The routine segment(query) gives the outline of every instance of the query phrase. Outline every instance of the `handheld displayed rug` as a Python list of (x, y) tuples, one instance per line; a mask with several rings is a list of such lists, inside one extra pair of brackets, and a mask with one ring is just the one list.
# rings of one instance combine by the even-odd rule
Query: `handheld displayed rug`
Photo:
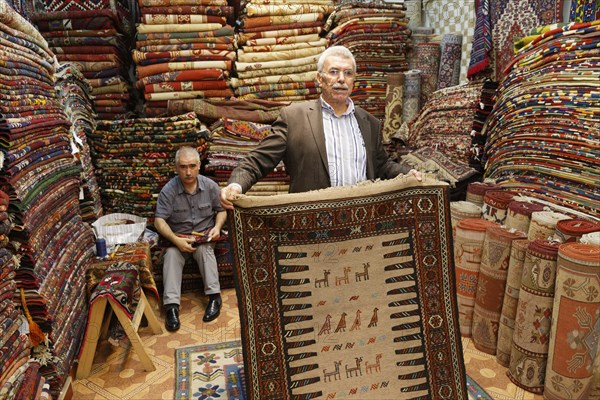
[(266, 400), (326, 398), (395, 399), (435, 398), (440, 399), (462, 399), (468, 397), (459, 331), (451, 238), (451, 222), (447, 185), (428, 176), (422, 182), (406, 177), (311, 192), (273, 196), (243, 196), (235, 201), (235, 208), (230, 214), (235, 262), (235, 279), (241, 317), (244, 359), (248, 398)]
[(188, 346), (176, 349), (176, 387), (174, 399), (178, 400), (191, 399), (208, 399), (219, 398), (244, 400), (244, 375), (242, 369), (241, 341), (232, 341), (219, 343)]

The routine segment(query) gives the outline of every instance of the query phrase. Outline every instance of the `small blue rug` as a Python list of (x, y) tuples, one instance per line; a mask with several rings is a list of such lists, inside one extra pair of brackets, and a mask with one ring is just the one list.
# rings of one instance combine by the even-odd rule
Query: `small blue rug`
[(225, 366), (225, 380), (226, 384), (227, 400), (246, 400), (245, 391), (245, 384), (244, 371), (243, 364), (238, 364), (236, 365), (229, 365)]
[(468, 395), (470, 400), (493, 400), (493, 398), (474, 380), (468, 375), (466, 375)]

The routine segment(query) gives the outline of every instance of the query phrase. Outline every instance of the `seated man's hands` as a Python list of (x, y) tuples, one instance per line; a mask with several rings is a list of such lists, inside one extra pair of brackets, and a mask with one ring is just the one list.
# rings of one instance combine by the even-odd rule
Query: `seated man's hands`
[(214, 227), (209, 231), (207, 241), (209, 242), (214, 240), (218, 240), (220, 237), (220, 229), (218, 229), (215, 227)]
[(177, 237), (173, 239), (172, 243), (183, 253), (193, 253), (196, 248), (192, 246), (195, 242), (195, 239), (192, 237), (181, 237), (177, 236)]
[(241, 194), (240, 186), (235, 184), (230, 184), (226, 187), (221, 189), (220, 194), (220, 203), (224, 209), (232, 210), (234, 208), (232, 202), (237, 196)]

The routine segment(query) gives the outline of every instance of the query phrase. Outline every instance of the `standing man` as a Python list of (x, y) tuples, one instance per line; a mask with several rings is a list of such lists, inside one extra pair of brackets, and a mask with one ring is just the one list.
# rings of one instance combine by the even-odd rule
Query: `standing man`
[[(183, 269), (185, 262), (192, 256), (198, 265), (204, 284), (204, 293), (209, 296), (209, 301), (202, 321), (209, 322), (218, 317), (222, 304), (216, 259), (214, 251), (214, 241), (220, 237), (220, 232), (226, 220), (226, 212), (221, 206), (219, 200), (219, 186), (213, 181), (199, 174), (200, 164), (200, 154), (192, 147), (181, 147), (175, 154), (175, 169), (178, 176), (171, 179), (163, 188), (158, 197), (154, 224), (160, 234), (171, 242), (172, 246), (168, 247), (164, 255), (163, 272), (163, 304), (165, 312), (165, 325), (167, 330), (176, 331), (180, 328), (179, 310)], [(205, 232), (206, 242), (196, 246), (191, 232)]]
[(380, 121), (361, 108), (355, 106), (350, 97), (354, 84), (356, 72), (356, 62), (351, 52), (343, 46), (333, 46), (323, 52), (317, 63), (317, 80), (321, 88), (321, 96), (318, 100), (292, 104), (282, 109), (279, 117), (272, 125), (272, 134), (266, 137), (240, 164), (232, 173), (228, 186), (221, 191), (221, 203), (225, 209), (233, 209), (232, 201), (236, 194), (244, 193), (282, 160), (290, 177), (290, 192), (301, 192), (335, 186), (352, 185), (368, 179), (389, 179), (407, 171), (420, 180), (422, 175), (415, 170), (407, 170), (390, 160), (381, 142)]

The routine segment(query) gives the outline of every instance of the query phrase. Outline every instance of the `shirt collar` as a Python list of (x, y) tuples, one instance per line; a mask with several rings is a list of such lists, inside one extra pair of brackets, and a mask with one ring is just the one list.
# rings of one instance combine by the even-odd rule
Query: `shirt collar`
[[(200, 175), (198, 175), (197, 178), (197, 188), (196, 192), (204, 190), (205, 188), (204, 182), (200, 179)], [(185, 192), (184, 186), (183, 185), (180, 179), (178, 178), (177, 180), (178, 194), (181, 194)]]
[[(348, 97), (346, 100), (346, 104), (348, 105), (347, 110), (341, 115), (343, 116), (352, 114), (355, 110), (355, 107), (353, 102), (351, 98)], [(335, 112), (332, 106), (324, 100), (322, 96), (321, 95), (320, 99), (323, 109), (334, 115), (335, 115)]]

